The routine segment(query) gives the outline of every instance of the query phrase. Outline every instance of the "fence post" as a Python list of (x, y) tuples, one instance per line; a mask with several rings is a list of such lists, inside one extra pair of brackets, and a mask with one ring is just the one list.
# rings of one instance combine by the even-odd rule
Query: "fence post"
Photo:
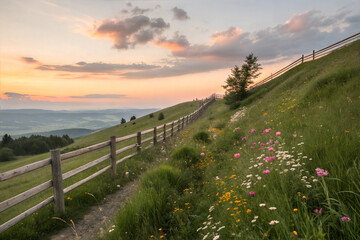
[(154, 134), (153, 138), (154, 146), (157, 142), (157, 127), (154, 127), (154, 132), (153, 130)]
[(110, 146), (111, 162), (111, 176), (115, 177), (117, 175), (116, 166), (116, 138), (115, 136), (111, 136), (110, 139)]
[(166, 139), (166, 124), (164, 124), (163, 127), (163, 141), (167, 140)]
[(53, 188), (54, 202), (54, 211), (64, 213), (65, 211), (64, 197), (63, 186), (63, 182), (61, 166), (61, 160), (60, 151), (57, 149), (50, 151), (51, 155), (51, 159), (52, 177)]
[(186, 120), (186, 125), (190, 124), (189, 123), (189, 115), (187, 115)]
[(302, 55), (302, 63), (304, 63), (304, 55)]
[(173, 136), (174, 130), (174, 120), (171, 125), (171, 136)]
[(180, 132), (181, 124), (181, 117), (178, 121), (178, 132)]
[(182, 117), (182, 130), (184, 127), (184, 123), (185, 119), (186, 118)]
[(138, 132), (137, 135), (137, 151), (141, 151), (141, 132)]
[(315, 50), (313, 50), (313, 60), (315, 60)]

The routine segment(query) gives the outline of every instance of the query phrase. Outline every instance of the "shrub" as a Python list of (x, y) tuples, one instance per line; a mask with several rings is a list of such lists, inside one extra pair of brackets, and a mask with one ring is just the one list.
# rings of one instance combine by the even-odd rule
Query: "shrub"
[(13, 149), (8, 148), (4, 148), (6, 147), (0, 149), (0, 162), (10, 161), (15, 159), (15, 156), (12, 150)]
[(153, 118), (154, 116), (152, 112), (150, 115), (149, 113), (149, 118)]
[(197, 163), (199, 159), (200, 153), (197, 149), (187, 146), (183, 146), (172, 153), (171, 157), (179, 163), (180, 163), (181, 166), (185, 167), (189, 167), (192, 165)]
[(126, 122), (126, 121), (123, 117), (121, 120), (121, 124), (127, 123)]
[(134, 116), (133, 115), (130, 119), (130, 121), (135, 120), (137, 118)]
[(205, 143), (210, 143), (211, 141), (210, 135), (206, 132), (205, 131), (201, 131), (193, 135), (193, 139), (196, 141), (199, 141)]
[(165, 118), (163, 113), (161, 112), (160, 111), (158, 118), (159, 121), (164, 119)]

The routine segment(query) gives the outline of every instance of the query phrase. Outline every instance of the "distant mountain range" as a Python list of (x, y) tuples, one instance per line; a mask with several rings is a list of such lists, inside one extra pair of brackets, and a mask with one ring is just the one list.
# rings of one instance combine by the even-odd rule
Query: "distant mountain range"
[(56, 111), (36, 109), (26, 109), (0, 110), (0, 137), (7, 133), (14, 137), (27, 136), (34, 134), (47, 136), (52, 135), (60, 135), (67, 134), (71, 137), (77, 137), (89, 134), (100, 129), (107, 128), (119, 124), (122, 118), (126, 119), (127, 122), (133, 116), (140, 117), (159, 110), (155, 108), (150, 109), (117, 109), (95, 110), (65, 111)]

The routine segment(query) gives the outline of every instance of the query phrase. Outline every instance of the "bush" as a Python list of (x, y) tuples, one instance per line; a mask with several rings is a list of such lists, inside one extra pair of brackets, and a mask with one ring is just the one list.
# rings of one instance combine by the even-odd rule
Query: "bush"
[(135, 120), (137, 118), (134, 116), (133, 115), (130, 119), (130, 121)]
[(8, 148), (4, 148), (6, 147), (0, 149), (0, 162), (10, 161), (15, 159), (15, 156), (12, 150), (13, 149)]
[(161, 112), (160, 111), (158, 118), (159, 121), (164, 119), (165, 118), (163, 113)]
[(181, 166), (185, 167), (189, 167), (192, 165), (197, 163), (199, 159), (200, 153), (197, 149), (187, 146), (183, 146), (172, 153), (171, 157), (179, 163), (180, 163)]
[(149, 118), (153, 118), (154, 116), (152, 112), (150, 115), (149, 113)]
[(193, 138), (195, 141), (199, 141), (205, 143), (210, 143), (211, 141), (211, 139), (209, 133), (208, 133), (204, 131), (201, 131), (199, 132), (195, 134), (194, 134)]
[(123, 117), (121, 120), (121, 124), (127, 123), (126, 122), (126, 121)]

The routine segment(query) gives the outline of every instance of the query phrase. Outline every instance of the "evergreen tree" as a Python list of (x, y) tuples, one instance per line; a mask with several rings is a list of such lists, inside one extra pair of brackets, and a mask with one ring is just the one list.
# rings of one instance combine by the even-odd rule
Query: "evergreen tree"
[(137, 118), (134, 116), (133, 115), (130, 119), (130, 121), (135, 120)]
[(260, 75), (259, 70), (261, 69), (261, 65), (257, 62), (258, 58), (251, 53), (246, 58), (243, 65), (242, 65), (241, 69), (235, 65), (234, 69), (231, 69), (231, 75), (228, 76), (226, 83), (223, 87), (226, 91), (226, 102), (230, 104), (235, 101), (243, 100), (247, 94), (247, 89), (252, 82), (253, 84), (253, 79), (257, 78)]
[(121, 120), (121, 124), (127, 123), (126, 122), (126, 121), (123, 117)]
[(12, 137), (8, 134), (5, 134), (2, 139), (1, 145), (3, 146), (7, 146), (8, 145), (12, 142), (13, 142), (13, 141)]

